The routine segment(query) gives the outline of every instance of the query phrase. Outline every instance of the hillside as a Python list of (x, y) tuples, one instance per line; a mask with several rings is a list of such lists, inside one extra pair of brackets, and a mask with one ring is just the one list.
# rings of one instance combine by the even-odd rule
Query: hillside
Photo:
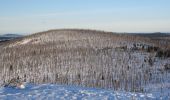
[[(157, 85), (163, 87), (169, 87), (170, 81), (170, 42), (158, 39), (152, 39), (149, 37), (137, 35), (124, 34), (120, 34), (109, 32), (90, 30), (64, 29), (58, 30), (51, 30), (34, 34), (21, 38), (5, 42), (0, 44), (0, 76), (1, 84), (3, 84), (14, 78), (20, 78), (24, 81), (37, 84), (42, 83), (52, 83), (63, 84), (76, 85), (88, 87), (95, 87), (118, 90), (134, 91), (143, 92), (147, 86), (153, 85)], [(158, 85), (163, 83), (167, 85)]]

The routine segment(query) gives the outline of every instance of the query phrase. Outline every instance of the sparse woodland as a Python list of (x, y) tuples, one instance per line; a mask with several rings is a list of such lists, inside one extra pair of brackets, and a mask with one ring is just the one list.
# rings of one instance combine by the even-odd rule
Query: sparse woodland
[(136, 36), (125, 34), (120, 34), (108, 32), (89, 30), (61, 29), (63, 30), (52, 30), (44, 32), (38, 33), (19, 39), (14, 40), (4, 43), (0, 43), (0, 83), (1, 85), (5, 83), (14, 78), (20, 77), (24, 81), (38, 84), (41, 83), (51, 83), (64, 84), (84, 86), (88, 87), (92, 87), (107, 88), (116, 90), (137, 91), (145, 91), (145, 86), (152, 84), (157, 84), (170, 83), (170, 42), (158, 39), (156, 40), (145, 37)]

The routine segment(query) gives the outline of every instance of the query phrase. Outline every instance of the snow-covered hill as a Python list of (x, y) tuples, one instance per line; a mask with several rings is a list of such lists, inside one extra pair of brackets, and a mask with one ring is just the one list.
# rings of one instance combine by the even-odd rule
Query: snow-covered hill
[(136, 35), (120, 34), (109, 32), (90, 30), (63, 29), (59, 30), (52, 30), (44, 32), (38, 33), (15, 40), (10, 41), (0, 44), (0, 85), (5, 84), (14, 78), (19, 78), (23, 81), (30, 83), (42, 84), (43, 83), (50, 83), (88, 87), (103, 88), (108, 89), (125, 91), (134, 92), (146, 92), (145, 89), (147, 87), (153, 87), (149, 90), (152, 90), (155, 86), (159, 86), (159, 88), (170, 88), (169, 84), (170, 82), (170, 42), (162, 39), (152, 39), (149, 37), (145, 37)]

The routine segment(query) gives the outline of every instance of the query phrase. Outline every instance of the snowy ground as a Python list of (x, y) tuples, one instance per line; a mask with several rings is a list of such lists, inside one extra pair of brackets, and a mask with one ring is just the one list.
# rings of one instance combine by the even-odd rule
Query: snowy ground
[(119, 91), (106, 90), (102, 89), (88, 88), (73, 86), (56, 85), (52, 84), (47, 84), (39, 85), (27, 84), (25, 89), (21, 89), (13, 88), (6, 87), (0, 88), (0, 100), (161, 100), (159, 99), (166, 100), (170, 100), (170, 89), (167, 88), (163, 89), (157, 89), (151, 93), (135, 93)]

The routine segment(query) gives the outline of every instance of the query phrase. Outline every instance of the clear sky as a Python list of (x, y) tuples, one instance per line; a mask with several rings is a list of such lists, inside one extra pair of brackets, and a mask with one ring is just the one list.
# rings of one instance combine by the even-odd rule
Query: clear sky
[(0, 0), (0, 34), (9, 33), (32, 33), (51, 29), (68, 28), (96, 29), (101, 30), (117, 32), (170, 32), (170, 0)]

